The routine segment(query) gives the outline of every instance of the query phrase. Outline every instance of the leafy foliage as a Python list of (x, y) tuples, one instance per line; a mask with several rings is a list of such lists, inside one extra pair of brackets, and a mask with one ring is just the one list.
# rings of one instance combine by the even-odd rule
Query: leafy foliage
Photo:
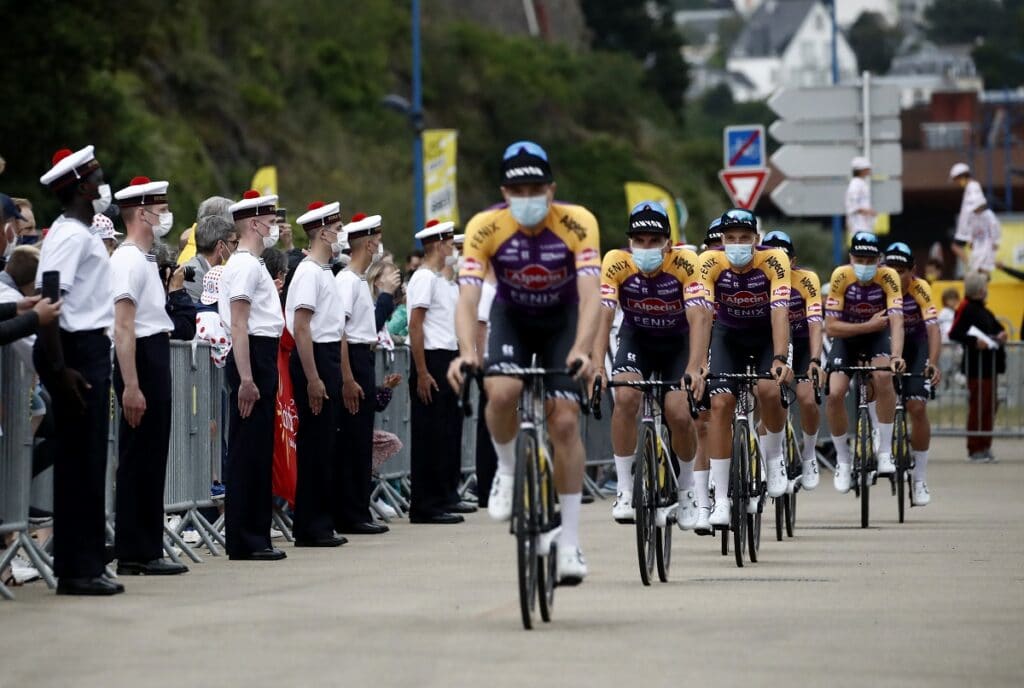
[(876, 12), (866, 11), (861, 14), (849, 29), (848, 40), (857, 58), (860, 69), (870, 71), (876, 74), (886, 74), (902, 40), (902, 32), (896, 27), (890, 27), (882, 15)]

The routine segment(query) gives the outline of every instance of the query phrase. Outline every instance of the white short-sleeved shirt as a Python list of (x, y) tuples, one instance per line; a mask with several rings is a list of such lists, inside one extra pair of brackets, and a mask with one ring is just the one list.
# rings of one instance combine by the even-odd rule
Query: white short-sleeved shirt
[(497, 292), (496, 285), (493, 283), (485, 280), (481, 288), (481, 294), (477, 311), (477, 321), (483, 323), (489, 323), (490, 312)]
[(451, 281), (427, 267), (420, 267), (414, 273), (407, 286), (407, 307), (410, 312), (415, 309), (426, 309), (423, 325), (424, 331), (424, 350), (444, 350), (453, 351), (459, 349), (455, 329), (455, 311), (458, 298), (458, 286)]
[(173, 331), (173, 324), (166, 310), (166, 296), (160, 278), (155, 256), (145, 254), (135, 245), (129, 242), (125, 242), (115, 250), (110, 259), (111, 279), (113, 290), (113, 304), (126, 299), (136, 306), (135, 321), (135, 337), (140, 338)]
[(60, 327), (68, 332), (85, 331), (112, 328), (114, 316), (109, 253), (99, 236), (91, 233), (88, 227), (76, 219), (61, 216), (53, 223), (42, 246), (35, 287), (42, 288), (42, 274), (49, 271), (59, 271), (63, 303), (60, 316)]
[(218, 310), (226, 328), (231, 331), (231, 302), (241, 299), (250, 303), (250, 312), (248, 322), (248, 332), (250, 336), (280, 337), (284, 325), (284, 321), (278, 293), (274, 282), (261, 259), (244, 250), (238, 250), (229, 259), (222, 273), (218, 302)]
[(335, 278), (341, 300), (345, 321), (344, 335), (349, 342), (355, 344), (373, 344), (377, 342), (377, 336), (375, 318), (375, 311), (369, 285), (364, 276), (357, 274), (348, 268), (338, 273)]
[(295, 311), (299, 309), (311, 310), (313, 315), (309, 324), (313, 343), (329, 343), (340, 342), (344, 328), (345, 320), (341, 298), (330, 265), (321, 265), (308, 257), (297, 266), (289, 287), (285, 311), (286, 326), (294, 337)]
[(847, 228), (850, 236), (860, 231), (874, 232), (874, 217), (856, 211), (866, 208), (871, 208), (871, 194), (870, 185), (865, 178), (856, 176), (851, 178), (846, 192), (845, 201)]

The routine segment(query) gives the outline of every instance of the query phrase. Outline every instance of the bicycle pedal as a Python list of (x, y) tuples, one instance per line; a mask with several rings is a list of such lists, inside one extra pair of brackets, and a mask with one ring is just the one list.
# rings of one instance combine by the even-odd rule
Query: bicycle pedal
[(668, 507), (661, 507), (656, 509), (655, 514), (655, 525), (658, 527), (663, 528), (675, 521), (675, 514), (676, 506), (674, 505)]

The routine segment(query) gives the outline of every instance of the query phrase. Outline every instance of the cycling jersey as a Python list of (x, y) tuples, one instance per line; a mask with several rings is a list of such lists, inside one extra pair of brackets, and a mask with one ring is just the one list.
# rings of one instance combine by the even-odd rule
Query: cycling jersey
[(834, 271), (831, 280), (830, 292), (826, 304), (826, 315), (848, 323), (864, 323), (877, 313), (884, 310), (890, 315), (902, 313), (902, 302), (899, 277), (895, 271), (886, 267), (879, 267), (873, 278), (868, 283), (861, 283), (857, 279), (852, 265), (843, 265)]
[(717, 249), (705, 251), (700, 257), (700, 284), (704, 287), (706, 303), (715, 307), (716, 326), (732, 329), (748, 329), (770, 327), (770, 310), (777, 308), (788, 308), (791, 289), (790, 261), (781, 249), (759, 247), (754, 250), (752, 259), (747, 268), (737, 271), (730, 264), (724, 251)]
[(791, 289), (789, 305), (789, 317), (792, 338), (809, 338), (809, 323), (822, 322), (822, 304), (820, 282), (816, 273), (806, 268), (791, 266)]
[(937, 325), (937, 311), (932, 301), (930, 286), (923, 278), (915, 278), (912, 282), (907, 293), (903, 295), (902, 302), (905, 336), (906, 340), (927, 340), (927, 325)]
[(603, 306), (610, 308), (621, 307), (623, 311), (623, 325), (653, 336), (682, 336), (689, 330), (684, 308), (704, 305), (704, 291), (696, 277), (698, 259), (695, 253), (687, 249), (676, 249), (667, 253), (659, 271), (651, 275), (642, 274), (636, 266), (630, 253), (623, 250), (612, 250), (605, 256), (602, 266), (601, 293)]
[(548, 313), (561, 307), (578, 303), (576, 280), (577, 275), (599, 275), (601, 266), (597, 222), (593, 215), (581, 206), (557, 202), (552, 204), (539, 234), (530, 235), (523, 231), (504, 203), (479, 213), (472, 218), (466, 228), (466, 236), (463, 250), (464, 264), (460, 272), (460, 284), (481, 284), (490, 264), (493, 263), (497, 286), (496, 302), (507, 304), (517, 311), (538, 314)]

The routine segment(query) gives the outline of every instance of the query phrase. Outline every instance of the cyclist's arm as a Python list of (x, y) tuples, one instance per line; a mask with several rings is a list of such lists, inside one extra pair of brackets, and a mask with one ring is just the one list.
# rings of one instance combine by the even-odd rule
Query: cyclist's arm
[(614, 308), (602, 307), (600, 310), (596, 336), (593, 348), (593, 363), (597, 370), (597, 375), (603, 375), (605, 368), (605, 360), (608, 352), (610, 341), (610, 335), (616, 312)]
[(926, 330), (928, 341), (928, 361), (930, 365), (937, 366), (941, 353), (941, 345), (942, 345), (940, 328), (939, 328), (936, 320), (927, 324)]
[(772, 341), (774, 356), (788, 357), (790, 332), (789, 315), (788, 310), (783, 308), (772, 308), (771, 313)]
[[(823, 327), (821, 320), (817, 321), (808, 321), (809, 343), (810, 357), (820, 362), (822, 358), (823, 348), (823, 339), (822, 335)], [(799, 374), (803, 374), (802, 370)]]
[(904, 343), (904, 319), (902, 313), (889, 312), (889, 322), (891, 342), (891, 356), (894, 357), (902, 358)]
[(573, 349), (579, 352), (590, 354), (593, 348), (595, 335), (597, 328), (600, 303), (600, 277), (596, 274), (579, 274), (577, 278), (577, 286), (579, 297), (579, 311), (576, 337)]
[(826, 315), (824, 328), (826, 333), (833, 338), (847, 338), (856, 336), (874, 331), (870, 321), (862, 323), (848, 323), (833, 315)]
[(456, 309), (456, 316), (455, 320), (460, 356), (473, 358), (477, 352), (477, 314), (481, 291), (481, 284), (469, 281), (463, 281), (460, 285), (460, 291)]
[(687, 369), (691, 371), (697, 371), (706, 367), (710, 340), (710, 336), (713, 319), (713, 311), (711, 307), (696, 307), (686, 309), (686, 315), (689, 325), (689, 344), (690, 351)]

